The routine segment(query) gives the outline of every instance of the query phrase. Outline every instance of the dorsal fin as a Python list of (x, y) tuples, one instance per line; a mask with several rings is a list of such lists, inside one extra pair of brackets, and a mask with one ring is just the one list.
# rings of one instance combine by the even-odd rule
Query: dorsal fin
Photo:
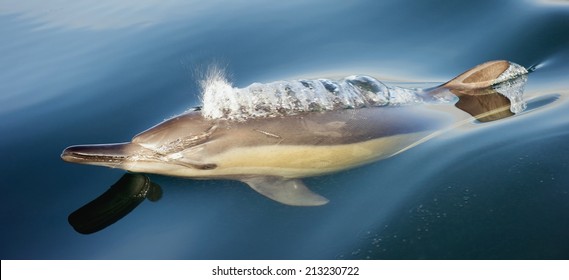
[(498, 60), (496, 61), (489, 61), (474, 67), (461, 74), (443, 85), (441, 86), (450, 89), (473, 89), (486, 88), (491, 86), (517, 77), (524, 74), (527, 74), (527, 70), (523, 67), (514, 63), (504, 60)]
[(454, 96), (459, 97), (455, 106), (471, 115), (481, 122), (491, 121), (508, 117), (523, 110), (525, 104), (521, 97), (525, 83), (527, 79), (527, 69), (517, 64), (504, 60), (497, 61), (490, 61), (474, 67), (459, 75), (455, 78), (444, 84), (430, 89), (426, 89), (424, 96), (429, 96), (433, 98), (441, 98), (441, 96), (446, 96), (450, 92)]

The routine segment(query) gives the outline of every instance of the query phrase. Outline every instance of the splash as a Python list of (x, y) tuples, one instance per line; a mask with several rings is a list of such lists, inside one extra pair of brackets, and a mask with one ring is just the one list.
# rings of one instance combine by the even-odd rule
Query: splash
[[(264, 84), (254, 83), (244, 88), (236, 88), (229, 82), (222, 68), (213, 66), (208, 69), (205, 79), (201, 81), (203, 103), (202, 116), (212, 119), (243, 120), (254, 118), (271, 117), (294, 115), (301, 113), (370, 107), (395, 106), (428, 102), (445, 103), (452, 103), (458, 100), (456, 96), (450, 92), (444, 91), (424, 100), (423, 89), (418, 89), (389, 86), (369, 76), (361, 75), (353, 75), (340, 80), (320, 79), (306, 80), (278, 81)], [(523, 67), (511, 62), (509, 67), (494, 81), (492, 88), (510, 100), (511, 104), (510, 110), (514, 113), (518, 113), (526, 109), (526, 104), (523, 99), (523, 93), (528, 71)]]
[(528, 74), (528, 70), (522, 66), (512, 62), (509, 62), (509, 65), (507, 69), (501, 74), (497, 77), (493, 83), (493, 85), (497, 85), (524, 75)]
[(523, 112), (527, 107), (527, 102), (524, 100), (523, 95), (525, 87), (527, 80), (527, 75), (523, 74), (512, 79), (510, 79), (493, 86), (493, 89), (510, 100), (510, 111), (515, 114)]
[(293, 115), (305, 112), (311, 112), (384, 106), (394, 106), (415, 103), (419, 103), (423, 101), (417, 90), (398, 87), (388, 86), (372, 77), (360, 75), (350, 76), (338, 81), (326, 79), (279, 81), (264, 84), (254, 83), (244, 88), (233, 87), (226, 78), (224, 72), (219, 68), (215, 67), (210, 69), (201, 84), (203, 96), (203, 104), (202, 113), (206, 118), (217, 119), (242, 120), (253, 118)]

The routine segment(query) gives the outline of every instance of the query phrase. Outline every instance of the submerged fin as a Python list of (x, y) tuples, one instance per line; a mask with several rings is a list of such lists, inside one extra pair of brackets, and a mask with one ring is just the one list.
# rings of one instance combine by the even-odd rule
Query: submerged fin
[(329, 200), (311, 191), (305, 186), (301, 180), (297, 179), (288, 179), (276, 177), (256, 177), (242, 180), (259, 193), (278, 202), (288, 205), (297, 206), (318, 206), (323, 205), (329, 202)]
[(90, 234), (101, 230), (120, 220), (134, 209), (146, 198), (152, 201), (158, 201), (163, 193), (157, 184), (151, 182), (147, 176), (140, 174), (134, 174), (128, 173), (124, 175), (104, 193), (92, 201), (70, 214), (67, 220), (77, 232), (84, 234)]

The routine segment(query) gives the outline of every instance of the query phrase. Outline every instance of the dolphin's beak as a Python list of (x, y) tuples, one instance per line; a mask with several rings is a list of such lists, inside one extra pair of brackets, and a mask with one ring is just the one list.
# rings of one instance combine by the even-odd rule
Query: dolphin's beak
[(61, 158), (65, 161), (74, 163), (103, 166), (114, 168), (120, 168), (134, 172), (152, 172), (155, 167), (152, 164), (160, 163), (158, 164), (176, 165), (189, 168), (205, 170), (209, 169), (213, 169), (217, 167), (214, 163), (205, 163), (194, 162), (187, 160), (182, 161), (170, 158), (165, 158), (164, 156), (142, 146), (136, 143), (119, 143), (115, 144), (83, 145), (71, 146), (62, 151)]
[(61, 157), (64, 161), (76, 163), (107, 166), (112, 167), (122, 164), (131, 155), (137, 151), (144, 149), (140, 146), (132, 143), (119, 143), (115, 144), (91, 145), (80, 145), (68, 147), (62, 152)]

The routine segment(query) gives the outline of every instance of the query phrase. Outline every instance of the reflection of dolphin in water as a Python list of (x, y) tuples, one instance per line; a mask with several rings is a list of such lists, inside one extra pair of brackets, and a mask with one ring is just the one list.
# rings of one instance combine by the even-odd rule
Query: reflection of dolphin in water
[[(124, 169), (132, 172), (151, 173), (201, 179), (230, 179), (242, 181), (260, 193), (279, 202), (290, 205), (314, 206), (328, 203), (327, 199), (310, 191), (299, 178), (319, 175), (351, 168), (394, 155), (425, 140), (432, 133), (469, 119), (462, 111), (469, 113), (480, 121), (488, 121), (505, 117), (524, 109), (521, 95), (527, 72), (524, 67), (505, 61), (493, 61), (482, 64), (435, 88), (422, 90), (413, 90), (386, 86), (374, 79), (364, 76), (353, 76), (339, 82), (323, 80), (280, 82), (264, 85), (254, 84), (244, 89), (223, 88), (204, 94), (204, 106), (165, 121), (134, 137), (130, 143), (99, 145), (72, 146), (63, 151), (62, 157), (65, 161)], [(437, 109), (441, 102), (453, 102), (463, 111)], [(409, 106), (420, 102), (423, 106)]]

